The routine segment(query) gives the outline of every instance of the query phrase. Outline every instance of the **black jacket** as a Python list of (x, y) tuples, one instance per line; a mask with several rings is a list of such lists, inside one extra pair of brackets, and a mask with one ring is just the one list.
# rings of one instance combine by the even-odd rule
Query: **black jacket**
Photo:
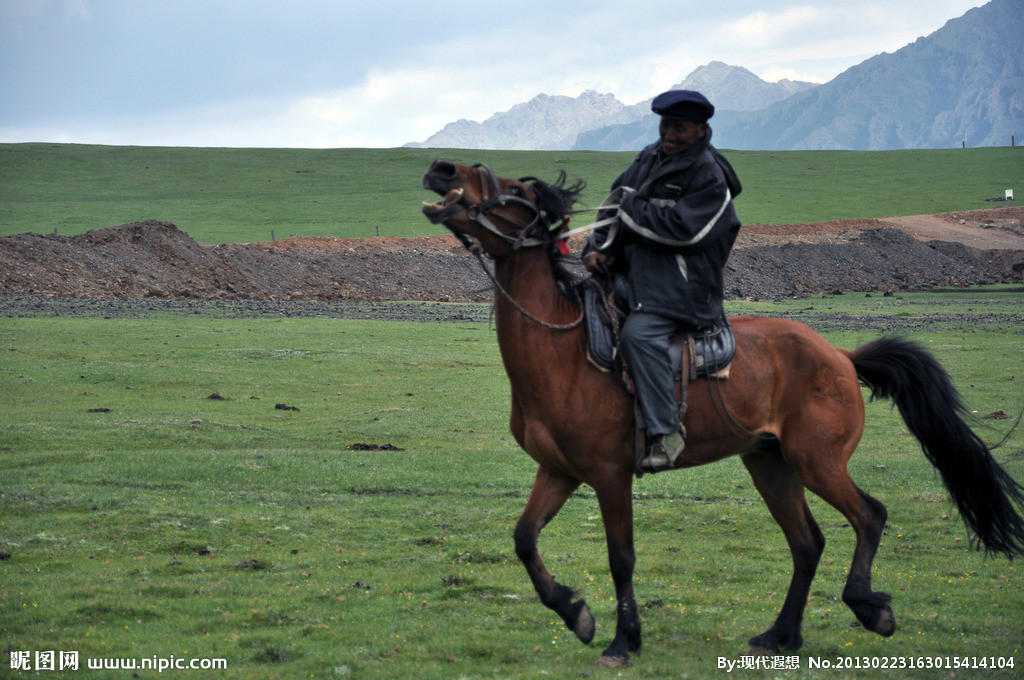
[(630, 310), (651, 312), (675, 319), (699, 329), (714, 324), (723, 313), (723, 269), (741, 226), (731, 200), (741, 192), (741, 185), (730, 164), (710, 143), (710, 128), (707, 137), (688, 150), (674, 157), (661, 154), (659, 142), (646, 147), (623, 174), (613, 183), (612, 190), (629, 186), (618, 211), (619, 229), (607, 225), (594, 231), (583, 253), (599, 249), (609, 256), (613, 270), (628, 277)]

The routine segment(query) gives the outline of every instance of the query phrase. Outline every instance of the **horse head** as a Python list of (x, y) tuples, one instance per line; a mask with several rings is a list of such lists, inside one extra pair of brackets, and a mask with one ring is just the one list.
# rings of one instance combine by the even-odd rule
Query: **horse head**
[(582, 181), (567, 187), (564, 171), (553, 185), (530, 177), (514, 180), (498, 176), (483, 164), (470, 167), (443, 161), (434, 161), (423, 178), (423, 186), (443, 197), (439, 203), (424, 202), (423, 213), (433, 223), (442, 224), (456, 235), (469, 249), (478, 246), (492, 257), (506, 257), (521, 248), (543, 246), (554, 249), (569, 220), (568, 216), (583, 187)]

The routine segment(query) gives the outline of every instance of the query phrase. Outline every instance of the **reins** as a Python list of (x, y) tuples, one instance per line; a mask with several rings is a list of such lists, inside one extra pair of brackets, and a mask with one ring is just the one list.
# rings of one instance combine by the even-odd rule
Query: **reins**
[[(482, 228), (510, 244), (508, 251), (501, 257), (490, 255), (492, 260), (506, 259), (522, 248), (547, 246), (549, 241), (529, 235), (539, 223), (543, 223), (549, 231), (555, 229), (548, 219), (546, 212), (533, 203), (517, 196), (502, 193), (495, 174), (484, 164), (476, 164), (475, 168), (488, 178), (494, 195), (485, 198), (481, 202), (466, 209), (466, 215), (478, 228)], [(476, 237), (477, 229), (471, 234), (462, 234), (460, 238), (469, 251), (476, 257), (482, 269), (505, 300), (527, 319), (547, 329), (557, 331), (567, 331), (579, 327), (584, 321), (585, 313), (578, 295), (576, 301), (579, 308), (579, 316), (572, 322), (565, 324), (556, 324), (542, 320), (529, 312), (513, 298), (488, 268), (484, 260), (485, 251)], [(534, 213), (534, 219), (521, 230), (517, 236), (511, 236), (501, 231), (490, 219), (488, 215), (494, 208), (512, 203), (529, 207)], [(572, 232), (578, 233), (584, 229)]]
[[(520, 197), (502, 193), (495, 174), (487, 165), (482, 163), (472, 166), (487, 177), (494, 196), (486, 196), (481, 202), (465, 209), (470, 220), (490, 233), (511, 244), (510, 253), (524, 247), (536, 247), (548, 244), (544, 239), (528, 236), (538, 224), (543, 221), (549, 231), (558, 228), (547, 220), (547, 214), (533, 203)], [(496, 207), (504, 205), (514, 203), (527, 207), (533, 211), (535, 218), (514, 237), (504, 233), (490, 220), (488, 213)], [(609, 236), (602, 249), (613, 241), (617, 227), (618, 217), (614, 215), (584, 226), (571, 229), (560, 235), (563, 240), (578, 234), (590, 232), (606, 225), (611, 225)], [(617, 210), (622, 197), (632, 189), (621, 187), (611, 193), (599, 207), (572, 210), (572, 214), (609, 210)], [(466, 235), (472, 242), (476, 242), (475, 235)], [(565, 219), (559, 226), (564, 226), (569, 220)]]
[[(543, 320), (533, 315), (524, 308), (511, 296), (487, 267), (484, 261), (484, 254), (482, 249), (477, 245), (470, 248), (470, 252), (476, 257), (482, 269), (502, 296), (521, 314), (529, 320), (549, 330), (566, 331), (579, 327), (584, 321), (585, 313), (581, 303), (579, 306), (579, 316), (572, 322), (565, 324), (554, 324)], [(577, 293), (577, 303), (581, 302)]]
[(614, 211), (610, 217), (597, 220), (588, 225), (576, 228), (565, 233), (563, 238), (568, 238), (577, 234), (591, 232), (606, 225), (610, 227), (602, 244), (595, 244), (596, 250), (601, 251), (605, 250), (615, 242), (620, 224), (619, 218), (617, 213), (623, 197), (633, 190), (628, 187), (618, 187), (610, 193), (600, 206), (593, 208), (582, 208), (574, 210), (573, 215), (585, 212), (599, 212), (609, 210)]

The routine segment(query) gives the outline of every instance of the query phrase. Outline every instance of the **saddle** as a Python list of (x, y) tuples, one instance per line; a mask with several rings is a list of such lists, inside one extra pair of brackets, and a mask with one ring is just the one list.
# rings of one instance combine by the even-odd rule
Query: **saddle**
[[(685, 433), (684, 423), (687, 409), (688, 383), (700, 378), (723, 380), (728, 378), (730, 366), (736, 349), (735, 337), (724, 313), (718, 322), (704, 329), (678, 331), (670, 338), (670, 352), (678, 408), (680, 429)], [(603, 372), (618, 372), (627, 391), (633, 392), (628, 372), (617, 355), (618, 332), (625, 319), (627, 310), (625, 283), (621, 277), (615, 277), (611, 286), (595, 277), (583, 281), (584, 320), (588, 362)], [(636, 461), (635, 472), (638, 478), (645, 473), (640, 467), (640, 460), (647, 443), (643, 419), (639, 408), (635, 408), (635, 443)]]
[[(603, 372), (611, 372), (622, 369), (617, 364), (616, 348), (618, 330), (625, 318), (626, 298), (622, 277), (616, 277), (613, 289), (609, 291), (603, 283), (594, 278), (588, 279), (583, 285), (583, 298), (588, 359), (590, 363)], [(727, 318), (723, 315), (718, 323), (696, 331), (682, 330), (672, 336), (670, 346), (675, 379), (680, 382), (685, 374), (687, 383), (701, 377), (720, 379), (728, 379), (729, 367), (735, 352), (735, 339)]]

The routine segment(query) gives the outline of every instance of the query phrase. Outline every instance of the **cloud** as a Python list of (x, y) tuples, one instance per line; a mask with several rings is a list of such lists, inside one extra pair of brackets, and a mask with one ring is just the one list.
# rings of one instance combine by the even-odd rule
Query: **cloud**
[(880, 51), (893, 51), (966, 11), (972, 0), (934, 0), (924, 13), (916, 0), (856, 0), (845, 4), (812, 0), (738, 0), (710, 10), (693, 0), (649, 0), (626, 7), (610, 0), (523, 0), (513, 7), (488, 0), (457, 5), (433, 0), (397, 0), (375, 4), (353, 0), (306, 0), (296, 4), (273, 0), (133, 0), (126, 2), (75, 0), (0, 0), (0, 141), (71, 141), (107, 143), (252, 146), (395, 146), (424, 139), (456, 119), (482, 120), (541, 94), (576, 96), (586, 89), (609, 92), (631, 105), (679, 82), (694, 69), (715, 59), (745, 68), (770, 81), (785, 77), (823, 82)]
[(807, 6), (800, 7), (788, 7), (779, 12), (773, 12), (762, 10), (743, 17), (726, 25), (723, 33), (733, 36), (736, 41), (742, 43), (748, 49), (767, 47), (773, 47), (790, 42), (794, 34), (802, 32), (819, 21), (822, 13), (816, 8)]
[(412, 141), (430, 126), (420, 123), (420, 129), (414, 129), (410, 121), (423, 116), (424, 90), (428, 89), (437, 77), (428, 72), (414, 71), (371, 73), (365, 81), (354, 87), (301, 98), (282, 113), (284, 124), (300, 132), (297, 146), (383, 146), (398, 145), (394, 140)]

